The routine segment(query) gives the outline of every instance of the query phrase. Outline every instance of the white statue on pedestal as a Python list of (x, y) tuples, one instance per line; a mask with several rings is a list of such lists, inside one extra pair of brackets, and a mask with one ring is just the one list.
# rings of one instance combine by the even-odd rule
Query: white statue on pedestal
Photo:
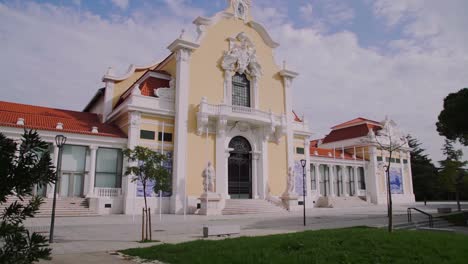
[(289, 167), (288, 175), (287, 188), (287, 194), (292, 195), (296, 194), (295, 193), (295, 178), (294, 169), (293, 167)]
[(214, 185), (215, 171), (213, 166), (212, 165), (211, 161), (207, 163), (209, 164), (208, 165), (203, 172), (202, 177), (203, 175), (203, 183), (204, 189), (206, 193), (210, 192), (214, 192)]

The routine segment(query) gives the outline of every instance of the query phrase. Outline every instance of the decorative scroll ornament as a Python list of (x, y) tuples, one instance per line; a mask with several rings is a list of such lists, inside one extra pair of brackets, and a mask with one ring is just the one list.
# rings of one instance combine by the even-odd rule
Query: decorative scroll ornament
[(171, 100), (171, 101), (175, 100), (175, 89), (174, 80), (173, 77), (169, 83), (169, 87), (164, 87), (156, 89), (154, 89), (154, 92), (156, 96), (162, 99)]
[(241, 74), (246, 73), (251, 76), (257, 77), (262, 75), (262, 70), (260, 65), (257, 60), (255, 47), (251, 41), (244, 32), (239, 33), (235, 39), (230, 39), (236, 43), (231, 43), (229, 52), (225, 52), (222, 62), (222, 69), (237, 72)]

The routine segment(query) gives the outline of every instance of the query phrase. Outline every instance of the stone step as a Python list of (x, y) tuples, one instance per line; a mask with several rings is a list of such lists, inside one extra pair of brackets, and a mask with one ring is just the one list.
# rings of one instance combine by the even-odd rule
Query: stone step
[[(95, 212), (90, 210), (87, 200), (83, 198), (65, 198), (61, 197), (56, 200), (56, 204), (55, 213), (57, 217), (67, 217), (90, 216), (98, 216)], [(44, 203), (41, 205), (36, 217), (50, 217), (52, 213), (53, 203), (53, 199), (49, 198), (43, 198)], [(26, 198), (22, 201), (16, 197), (10, 197), (5, 204), (0, 205), (0, 211), (4, 210), (8, 206), (16, 201), (23, 203), (29, 203), (30, 198)]]
[(264, 200), (236, 200), (226, 200), (226, 204), (224, 209), (222, 211), (222, 215), (233, 215), (250, 214), (273, 213), (282, 213), (286, 212), (284, 209)]

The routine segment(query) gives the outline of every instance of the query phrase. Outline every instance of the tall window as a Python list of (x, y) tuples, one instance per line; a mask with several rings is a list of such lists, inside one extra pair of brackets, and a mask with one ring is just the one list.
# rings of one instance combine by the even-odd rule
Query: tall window
[(237, 106), (251, 107), (250, 88), (250, 82), (247, 78), (245, 74), (241, 74), (235, 73), (237, 74), (233, 76), (232, 81), (232, 105)]
[(311, 190), (316, 190), (317, 188), (316, 184), (316, 180), (315, 165), (311, 164), (310, 167), (311, 184)]
[(364, 169), (363, 167), (359, 167), (358, 170), (358, 179), (359, 187), (361, 190), (365, 190), (366, 189), (365, 178)]
[(95, 179), (95, 187), (102, 188), (121, 188), (122, 166), (122, 154), (121, 150), (117, 149), (103, 148), (99, 148), (97, 152), (97, 157)]

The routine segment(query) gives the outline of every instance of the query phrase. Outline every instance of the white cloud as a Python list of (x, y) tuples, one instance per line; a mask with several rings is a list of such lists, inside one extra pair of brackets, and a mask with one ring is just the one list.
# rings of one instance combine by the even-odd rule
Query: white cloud
[[(423, 7), (405, 5), (406, 1), (394, 0), (390, 1), (376, 0), (375, 13), (385, 19), (389, 27), (401, 25), (405, 32), (404, 38), (392, 40), (387, 46), (393, 52), (381, 52), (360, 46), (356, 33), (345, 31), (333, 34), (325, 34), (313, 26), (302, 28), (294, 27), (287, 15), (288, 9), (284, 1), (254, 1), (254, 17), (265, 25), (276, 41), (281, 43), (276, 56), (278, 63), (285, 59), (292, 68), (301, 74), (294, 83), (295, 99), (295, 109), (306, 114), (317, 137), (329, 132), (329, 126), (360, 116), (381, 120), (388, 114), (392, 117), (407, 131), (423, 141), (435, 160), (440, 159), (442, 140), (435, 131), (435, 123), (442, 106), (442, 100), (449, 93), (468, 86), (468, 47), (462, 43), (468, 43), (467, 22), (459, 1), (453, 0), (454, 4), (440, 6), (437, 1), (427, 2)], [(72, 8), (59, 7), (49, 4), (26, 3), (19, 5), (0, 4), (0, 66), (2, 86), (2, 100), (81, 110), (99, 87), (102, 87), (101, 78), (108, 66), (113, 66), (121, 73), (125, 71), (130, 63), (147, 64), (163, 58), (168, 54), (166, 47), (180, 32), (181, 28), (194, 29), (191, 20), (199, 15), (203, 15), (203, 10), (190, 7), (182, 0), (167, 1), (168, 9), (146, 7), (135, 11), (128, 17), (113, 15), (111, 20), (86, 12), (81, 14)]]
[(311, 18), (313, 14), (313, 7), (311, 3), (307, 3), (304, 5), (300, 6), (299, 11), (301, 15), (302, 18), (307, 20), (311, 19)]
[(126, 10), (128, 8), (129, 4), (129, 0), (111, 0), (111, 2), (119, 8), (123, 10)]

